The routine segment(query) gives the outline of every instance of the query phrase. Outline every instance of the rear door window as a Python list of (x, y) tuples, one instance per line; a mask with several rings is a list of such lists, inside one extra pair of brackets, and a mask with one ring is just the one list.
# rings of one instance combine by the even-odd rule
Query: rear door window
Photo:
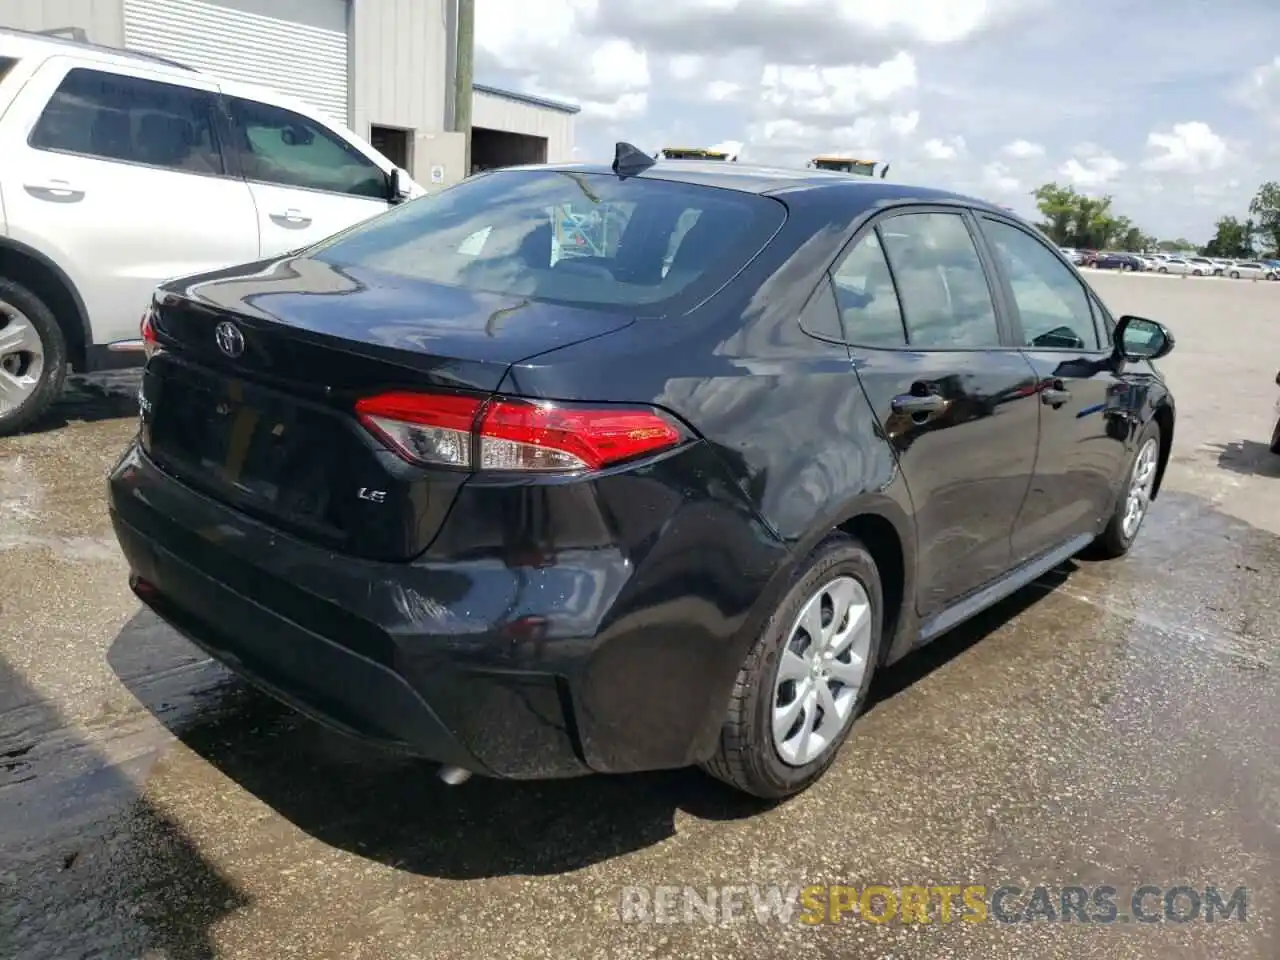
[(37, 121), (28, 141), (32, 148), (68, 152), (110, 160), (144, 164), (187, 173), (223, 174), (223, 161), (214, 129), (215, 99), (212, 92), (84, 68), (74, 68), (67, 73)]
[(831, 274), (846, 337), (849, 343), (862, 346), (903, 348), (907, 342), (902, 311), (887, 260), (877, 231), (873, 230), (859, 240)]
[(364, 268), (457, 287), (603, 309), (653, 314), (685, 309), (732, 279), (763, 247), (785, 220), (785, 207), (777, 201), (745, 192), (638, 177), (621, 180), (614, 176), (555, 170), (511, 170), (490, 173), (400, 206), (314, 247), (311, 256), (339, 267)]
[(949, 212), (907, 213), (881, 221), (879, 229), (896, 282), (911, 347), (922, 349), (975, 349), (994, 348), (1002, 346), (998, 321), (986, 274), (962, 214)]

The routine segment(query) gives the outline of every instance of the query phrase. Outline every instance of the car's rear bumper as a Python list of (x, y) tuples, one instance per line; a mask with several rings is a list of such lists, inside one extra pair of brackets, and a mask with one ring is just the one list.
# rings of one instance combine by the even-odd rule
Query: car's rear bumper
[[(618, 550), (563, 551), (550, 562), (522, 568), (491, 557), (445, 563), (385, 563), (344, 557), (282, 533), (178, 483), (132, 446), (108, 479), (112, 522), (131, 569), (131, 585), (146, 605), (216, 659), (299, 711), (342, 731), (426, 758), (492, 776), (535, 778), (684, 766), (705, 757), (713, 748), (740, 656), (736, 643), (748, 603), (761, 589), (746, 570), (725, 569), (716, 613), (654, 580), (649, 571), (706, 590), (707, 578), (682, 564), (706, 563), (708, 549), (655, 556), (648, 568)], [(749, 552), (729, 530), (712, 527), (702, 533), (739, 561), (752, 562)], [(758, 531), (744, 527), (741, 540), (761, 544)], [(730, 510), (724, 525), (743, 524)]]

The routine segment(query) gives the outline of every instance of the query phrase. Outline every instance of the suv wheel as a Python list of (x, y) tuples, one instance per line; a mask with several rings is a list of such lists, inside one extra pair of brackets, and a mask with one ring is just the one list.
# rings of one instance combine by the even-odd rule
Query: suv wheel
[(716, 755), (703, 766), (709, 773), (743, 792), (765, 799), (779, 799), (801, 792), (820, 778), (833, 761), (865, 701), (880, 652), (883, 602), (880, 578), (872, 556), (856, 539), (835, 533), (815, 549), (741, 666)]
[(16, 282), (0, 277), (0, 436), (17, 433), (33, 423), (60, 393), (66, 376), (66, 346), (63, 334), (51, 310), (38, 296)]
[(1153, 418), (1145, 426), (1139, 437), (1135, 455), (1126, 476), (1126, 483), (1117, 500), (1115, 509), (1103, 531), (1087, 549), (1086, 553), (1096, 559), (1115, 559), (1125, 555), (1134, 543), (1148, 511), (1158, 470), (1161, 445), (1161, 429)]

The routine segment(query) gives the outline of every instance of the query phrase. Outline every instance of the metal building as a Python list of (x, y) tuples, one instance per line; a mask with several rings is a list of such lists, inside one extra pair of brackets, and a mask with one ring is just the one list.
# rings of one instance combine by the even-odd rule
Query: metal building
[[(225, 78), (268, 86), (300, 99), (366, 139), (425, 186), (452, 183), (463, 177), (463, 137), (453, 131), (456, 0), (0, 0), (0, 25), (29, 30), (79, 30), (92, 42), (158, 54)], [(473, 84), (473, 168), (567, 160), (573, 155), (575, 106)]]

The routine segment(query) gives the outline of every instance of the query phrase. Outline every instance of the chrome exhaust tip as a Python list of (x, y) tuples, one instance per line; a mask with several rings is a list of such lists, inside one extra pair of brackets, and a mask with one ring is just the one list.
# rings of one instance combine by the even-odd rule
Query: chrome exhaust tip
[(439, 779), (446, 784), (452, 786), (457, 786), (462, 784), (471, 778), (472, 772), (457, 766), (447, 765), (441, 767), (438, 773)]

